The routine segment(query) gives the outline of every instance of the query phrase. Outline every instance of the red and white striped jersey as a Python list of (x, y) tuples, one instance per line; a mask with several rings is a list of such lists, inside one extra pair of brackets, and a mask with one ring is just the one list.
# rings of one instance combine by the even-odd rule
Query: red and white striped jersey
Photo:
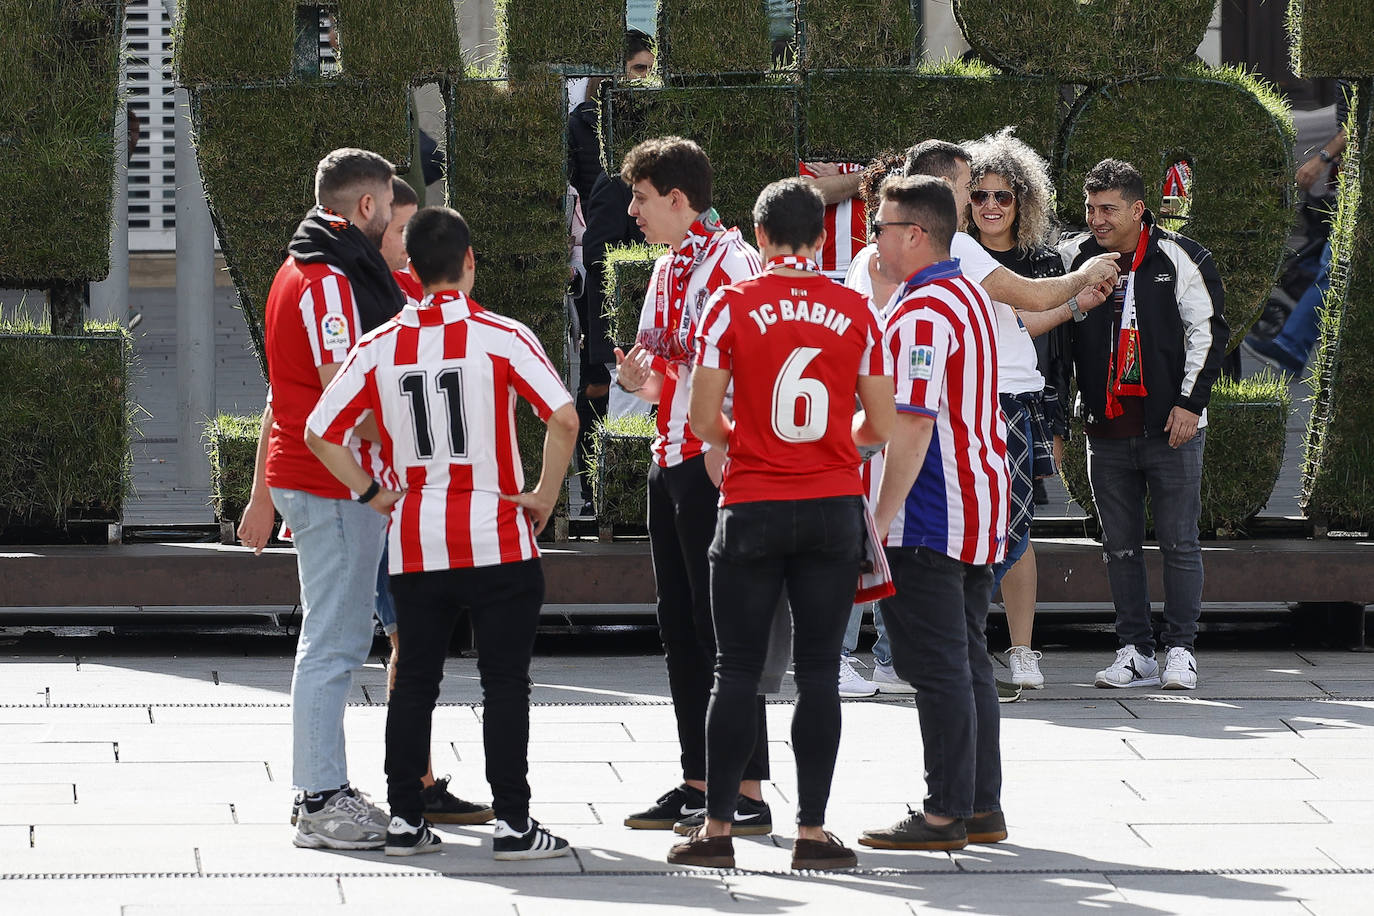
[(408, 305), (418, 306), (424, 297), (423, 288), (419, 281), (409, 269), (392, 271), (393, 278), (405, 296)]
[[(265, 481), (272, 487), (308, 492), (326, 498), (350, 498), (349, 490), (330, 475), (304, 444), (305, 421), (321, 396), (320, 367), (341, 363), (360, 335), (361, 321), (347, 276), (336, 266), (323, 263), (304, 263), (289, 256), (276, 274), (266, 302), (264, 324), (270, 396), (274, 420), (269, 436)], [(373, 476), (383, 476), (384, 469), (378, 444), (359, 440), (352, 446), (360, 464)]]
[(681, 341), (686, 361), (669, 361), (656, 356), (652, 367), (664, 376), (657, 412), (657, 434), (651, 446), (654, 461), (662, 467), (673, 467), (708, 450), (709, 446), (691, 433), (687, 418), (688, 414), (691, 354), (698, 321), (709, 296), (721, 287), (756, 275), (763, 268), (757, 250), (744, 241), (737, 228), (731, 228), (716, 235), (688, 279), (684, 306), (676, 327), (665, 327), (669, 312), (667, 279), (674, 255), (671, 251), (656, 261), (641, 313), (640, 333), (662, 328), (664, 335)]
[(971, 565), (996, 563), (1004, 556), (1009, 514), (1010, 475), (1006, 459), (1006, 426), (998, 398), (997, 325), (992, 302), (981, 286), (961, 275), (956, 260), (935, 263), (914, 275), (900, 288), (896, 305), (887, 317), (885, 340), (895, 369), (898, 410), (933, 417), (936, 426), (921, 471), (886, 535), (888, 546), (926, 547)]
[[(825, 209), (825, 224), (826, 240), (821, 249), (816, 252), (816, 260), (823, 272), (828, 276), (839, 281), (844, 280), (851, 261), (856, 253), (865, 247), (867, 240), (866, 208), (863, 200), (857, 196), (836, 203), (827, 205)], [(854, 174), (864, 171), (865, 165), (857, 163), (835, 163), (841, 174)], [(808, 167), (806, 162), (799, 161), (799, 175), (803, 177), (818, 177)]]
[(459, 292), (440, 292), (419, 308), (407, 305), (397, 318), (364, 337), (326, 390), (309, 418), (309, 429), (328, 441), (344, 444), (369, 413), (376, 416), (381, 431), (383, 454), (402, 482), (404, 494), (393, 509), (389, 540), (390, 572), (396, 574), (494, 565), (538, 558), (533, 526), (524, 509), (499, 497), (521, 492), (525, 482), (516, 440), (515, 413), (517, 398), (528, 400), (542, 420), (572, 399), (534, 334), (520, 322), (486, 311)]
[(882, 339), (881, 319), (868, 298), (818, 274), (784, 277), (767, 270), (759, 276), (722, 288), (709, 301), (698, 332), (698, 365), (732, 371), (734, 423), (721, 490), (720, 505), (769, 500), (814, 499), (864, 494), (851, 428), (858, 376), (892, 374)]

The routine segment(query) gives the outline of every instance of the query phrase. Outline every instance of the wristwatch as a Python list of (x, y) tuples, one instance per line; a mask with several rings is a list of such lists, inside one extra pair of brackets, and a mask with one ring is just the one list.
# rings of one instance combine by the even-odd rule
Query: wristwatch
[(1317, 155), (1323, 163), (1328, 163), (1332, 162), (1334, 157), (1324, 148), (1319, 148)]
[(1068, 307), (1075, 322), (1083, 322), (1086, 318), (1086, 312), (1082, 311), (1079, 307), (1076, 296), (1073, 296), (1065, 303)]

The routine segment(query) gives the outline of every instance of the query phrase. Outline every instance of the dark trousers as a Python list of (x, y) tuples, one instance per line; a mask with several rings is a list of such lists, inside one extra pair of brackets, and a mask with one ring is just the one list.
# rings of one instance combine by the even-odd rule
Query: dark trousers
[[(711, 612), (709, 550), (716, 527), (719, 492), (706, 473), (703, 457), (695, 457), (671, 468), (651, 465), (648, 483), (648, 528), (656, 583), (658, 624), (664, 646), (669, 685), (676, 719), (684, 780), (706, 780), (706, 714), (713, 684), (716, 659), (716, 639)], [(742, 777), (750, 781), (769, 778), (764, 698), (759, 695), (751, 706), (755, 711), (756, 737), (748, 746), (754, 749)]]
[(893, 663), (897, 674), (916, 688), (916, 702), (923, 745), (926, 788), (924, 810), (931, 814), (958, 818), (1000, 810), (1001, 769), (1000, 746), (1000, 715), (992, 665), (987, 652), (985, 630), (993, 579), (991, 567), (969, 565), (927, 548), (888, 548), (886, 552), (897, 593), (880, 603), (892, 646)]
[(483, 735), (487, 779), (493, 792), (495, 816), (515, 825), (523, 824), (529, 808), (528, 764), (530, 663), (535, 633), (544, 594), (544, 579), (539, 559), (516, 563), (392, 576), (390, 582), (397, 615), (399, 646), (396, 683), (390, 695), (387, 718), (385, 767), (391, 813), (414, 823), (422, 816), (421, 779), (427, 768), (431, 736), (431, 722), (452, 632), (462, 606), (470, 609), (483, 696)]
[(1102, 532), (1104, 560), (1116, 613), (1116, 630), (1120, 646), (1133, 645), (1144, 654), (1152, 655), (1156, 647), (1143, 546), (1146, 524), (1146, 494), (1150, 497), (1156, 535), (1162, 557), (1164, 592), (1164, 648), (1182, 647), (1193, 650), (1201, 611), (1204, 573), (1198, 526), (1201, 509), (1200, 489), (1206, 431), (1201, 429), (1192, 440), (1172, 449), (1164, 435), (1117, 439), (1087, 437), (1088, 472)]
[(864, 540), (863, 504), (859, 496), (806, 500), (745, 503), (722, 508), (710, 552), (712, 604), (718, 650), (712, 695), (707, 716), (707, 801), (710, 817), (729, 821), (735, 809), (737, 786), (745, 770), (756, 730), (751, 699), (756, 697), (780, 594), (785, 590), (792, 614), (794, 675), (798, 691), (791, 732), (798, 777), (798, 825), (823, 826), (840, 737), (841, 719), (836, 667), (857, 584)]

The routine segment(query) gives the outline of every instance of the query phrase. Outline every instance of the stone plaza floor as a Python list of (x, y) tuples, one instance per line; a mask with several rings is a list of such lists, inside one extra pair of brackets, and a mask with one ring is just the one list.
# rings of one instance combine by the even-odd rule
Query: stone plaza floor
[[(1346, 914), (1374, 911), (1374, 657), (1343, 651), (1230, 651), (1199, 654), (1202, 688), (1189, 694), (1094, 690), (1091, 675), (1110, 660), (1110, 651), (1047, 653), (1049, 687), (1002, 709), (1008, 842), (947, 853), (860, 851), (857, 871), (819, 875), (788, 872), (795, 792), (787, 690), (768, 706), (773, 772), (765, 794), (774, 811), (775, 836), (736, 839), (736, 871), (680, 869), (664, 863), (670, 833), (625, 830), (620, 821), (675, 783), (677, 750), (661, 659), (648, 655), (535, 657), (531, 757), (534, 815), (575, 845), (575, 857), (522, 863), (491, 860), (488, 827), (442, 829), (443, 852), (409, 859), (293, 848), (290, 842), (290, 655), (215, 651), (202, 636), (182, 654), (102, 650), (98, 640), (78, 640), (61, 655), (10, 647), (0, 665), (0, 914), (281, 914), (415, 912), (562, 916), (649, 912), (920, 914)], [(894, 822), (923, 796), (916, 711), (909, 697), (845, 702), (843, 739), (827, 826), (852, 845), (861, 829)], [(475, 660), (457, 657), (449, 662), (434, 731), (435, 768), (464, 797), (485, 798)], [(350, 775), (358, 787), (383, 797), (384, 668), (379, 657), (358, 672), (347, 716)]]

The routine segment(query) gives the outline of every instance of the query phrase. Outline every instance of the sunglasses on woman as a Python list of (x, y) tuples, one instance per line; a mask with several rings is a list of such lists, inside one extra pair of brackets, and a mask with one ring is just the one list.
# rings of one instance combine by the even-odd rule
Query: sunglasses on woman
[(1005, 189), (993, 190), (978, 189), (970, 191), (970, 200), (976, 205), (982, 206), (988, 202), (990, 198), (995, 200), (996, 204), (1002, 207), (1008, 207), (1016, 200), (1013, 192)]

